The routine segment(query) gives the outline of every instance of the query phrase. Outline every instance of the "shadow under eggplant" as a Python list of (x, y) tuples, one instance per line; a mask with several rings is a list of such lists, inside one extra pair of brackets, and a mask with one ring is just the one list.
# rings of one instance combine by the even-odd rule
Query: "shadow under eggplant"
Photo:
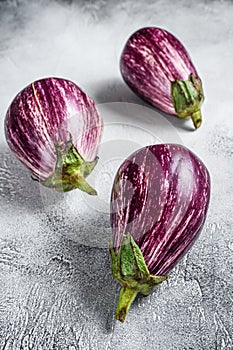
[[(166, 113), (153, 106), (139, 97), (135, 94), (133, 92), (127, 85), (123, 80), (114, 78), (116, 79), (108, 80), (104, 81), (98, 84), (93, 95), (93, 97), (97, 104), (101, 104), (113, 102), (121, 102), (134, 103), (151, 109), (155, 111), (160, 113), (164, 118), (176, 128), (188, 131), (193, 131), (195, 130), (192, 124), (191, 120), (182, 119), (172, 115)], [(114, 108), (114, 103), (112, 107), (110, 103), (109, 108)], [(156, 124), (156, 117), (155, 122)]]

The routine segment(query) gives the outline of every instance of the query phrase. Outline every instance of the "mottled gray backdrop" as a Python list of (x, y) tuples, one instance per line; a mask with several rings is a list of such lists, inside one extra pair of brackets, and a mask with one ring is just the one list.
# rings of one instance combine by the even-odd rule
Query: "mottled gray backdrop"
[[(7, 350), (67, 350), (118, 350), (122, 349), (137, 350), (232, 350), (232, 319), (233, 185), (232, 177), (233, 161), (233, 131), (232, 127), (233, 109), (233, 4), (229, 1), (170, 1), (166, 0), (84, 1), (9, 0), (0, 2), (0, 114), (1, 118), (0, 137), (0, 190), (1, 198), (0, 215), (1, 219), (0, 242), (0, 350)], [(131, 33), (140, 27), (153, 25), (165, 28), (181, 39), (190, 53), (203, 81), (206, 97), (203, 109), (204, 122), (200, 129), (193, 133), (190, 121), (184, 122), (171, 116), (165, 117), (183, 143), (200, 156), (209, 169), (212, 181), (212, 194), (210, 208), (204, 230), (193, 248), (173, 271), (168, 281), (160, 286), (154, 294), (147, 298), (137, 297), (124, 324), (116, 323), (114, 319), (114, 311), (120, 286), (112, 280), (107, 245), (110, 232), (108, 213), (90, 205), (90, 201), (78, 192), (64, 196), (52, 193), (31, 180), (29, 172), (13, 156), (6, 145), (3, 129), (5, 112), (16, 93), (33, 80), (47, 76), (61, 76), (73, 80), (100, 104), (121, 101), (144, 105), (124, 84), (119, 73), (118, 62), (123, 45)], [(112, 178), (105, 182), (105, 191), (110, 192)], [(166, 142), (167, 132), (166, 126), (160, 136)], [(76, 204), (86, 200), (86, 207)], [(153, 127), (157, 128), (155, 117)]]

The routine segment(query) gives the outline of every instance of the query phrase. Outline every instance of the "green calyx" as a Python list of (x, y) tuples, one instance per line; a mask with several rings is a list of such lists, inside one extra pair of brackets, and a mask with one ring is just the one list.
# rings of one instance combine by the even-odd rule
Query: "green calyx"
[(40, 181), (44, 186), (52, 188), (60, 192), (66, 192), (77, 188), (91, 195), (97, 195), (97, 191), (87, 183), (85, 179), (92, 171), (97, 164), (98, 158), (91, 162), (86, 162), (81, 156), (77, 150), (74, 146), (71, 137), (68, 142), (62, 142), (58, 143), (55, 147), (57, 159), (56, 165), (54, 171), (46, 180)]
[(199, 128), (202, 122), (202, 117), (200, 109), (202, 104), (204, 100), (204, 95), (200, 78), (195, 78), (191, 73), (186, 81), (177, 79), (171, 84), (171, 94), (173, 103), (177, 116), (181, 118), (192, 118), (195, 128)]
[(111, 261), (112, 267), (112, 273), (114, 278), (121, 283), (122, 287), (120, 294), (116, 311), (116, 319), (124, 323), (124, 321), (131, 305), (138, 293), (140, 293), (146, 296), (152, 293), (156, 286), (166, 280), (168, 276), (154, 276), (150, 274), (141, 251), (131, 235), (129, 233), (124, 236), (122, 242), (117, 254), (115, 253), (114, 248), (110, 246)]

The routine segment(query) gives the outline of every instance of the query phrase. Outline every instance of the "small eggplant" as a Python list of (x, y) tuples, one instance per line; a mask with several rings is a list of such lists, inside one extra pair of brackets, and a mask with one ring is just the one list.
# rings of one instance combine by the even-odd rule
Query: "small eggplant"
[(136, 31), (128, 40), (122, 52), (120, 63), (120, 67), (123, 78), (130, 88), (139, 96), (154, 106), (167, 113), (176, 115), (181, 118), (192, 118), (195, 128), (197, 128), (201, 125), (202, 119), (200, 108), (204, 98), (201, 80), (185, 48), (177, 38), (167, 31), (156, 27), (147, 27)]
[(45, 186), (52, 188), (58, 191), (69, 191), (77, 188), (92, 195), (97, 195), (96, 191), (85, 181), (86, 176), (90, 174), (97, 162), (97, 153), (102, 133), (103, 125), (102, 119), (97, 110), (94, 101), (89, 97), (76, 85), (71, 81), (59, 78), (45, 78), (32, 83), (25, 88), (14, 98), (7, 112), (5, 120), (5, 135), (9, 146), (14, 153), (25, 166), (29, 168), (38, 181)]
[(122, 286), (115, 317), (123, 323), (133, 301), (138, 293), (145, 295), (152, 293), (155, 287), (166, 279), (168, 274), (171, 270), (191, 247), (198, 236), (205, 222), (210, 196), (210, 177), (207, 169), (200, 159), (188, 149), (180, 145), (174, 144), (157, 144), (140, 149), (127, 158), (119, 168), (114, 181), (111, 198), (111, 214), (110, 214), (112, 233), (110, 248), (112, 271), (113, 276)]

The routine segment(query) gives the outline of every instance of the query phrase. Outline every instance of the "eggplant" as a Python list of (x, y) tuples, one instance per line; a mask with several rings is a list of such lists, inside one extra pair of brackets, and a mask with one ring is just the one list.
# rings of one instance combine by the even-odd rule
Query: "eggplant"
[(110, 218), (112, 230), (110, 249), (112, 272), (113, 276), (122, 286), (116, 311), (117, 320), (124, 322), (131, 304), (138, 293), (145, 295), (151, 294), (157, 285), (167, 279), (168, 274), (171, 270), (191, 247), (200, 233), (205, 221), (210, 197), (210, 178), (207, 168), (199, 158), (186, 147), (176, 144), (157, 144), (142, 148), (131, 155), (124, 161), (117, 172), (112, 189)]
[(7, 142), (10, 148), (21, 162), (29, 169), (39, 182), (45, 186), (64, 192), (77, 188), (91, 195), (97, 195), (96, 191), (86, 182), (85, 178), (89, 175), (96, 165), (98, 159), (97, 154), (103, 127), (103, 121), (96, 108), (94, 101), (74, 83), (68, 80), (60, 78), (46, 78), (33, 82), (18, 93), (10, 105), (6, 114), (5, 123), (5, 134)]
[(127, 41), (122, 53), (120, 61), (120, 68), (122, 76), (125, 81), (132, 90), (143, 99), (166, 113), (173, 114), (181, 118), (192, 118), (195, 128), (201, 127), (202, 117), (200, 108), (204, 100), (204, 95), (201, 81), (188, 53), (179, 40), (173, 35), (167, 31), (156, 27), (147, 27), (137, 30)]

